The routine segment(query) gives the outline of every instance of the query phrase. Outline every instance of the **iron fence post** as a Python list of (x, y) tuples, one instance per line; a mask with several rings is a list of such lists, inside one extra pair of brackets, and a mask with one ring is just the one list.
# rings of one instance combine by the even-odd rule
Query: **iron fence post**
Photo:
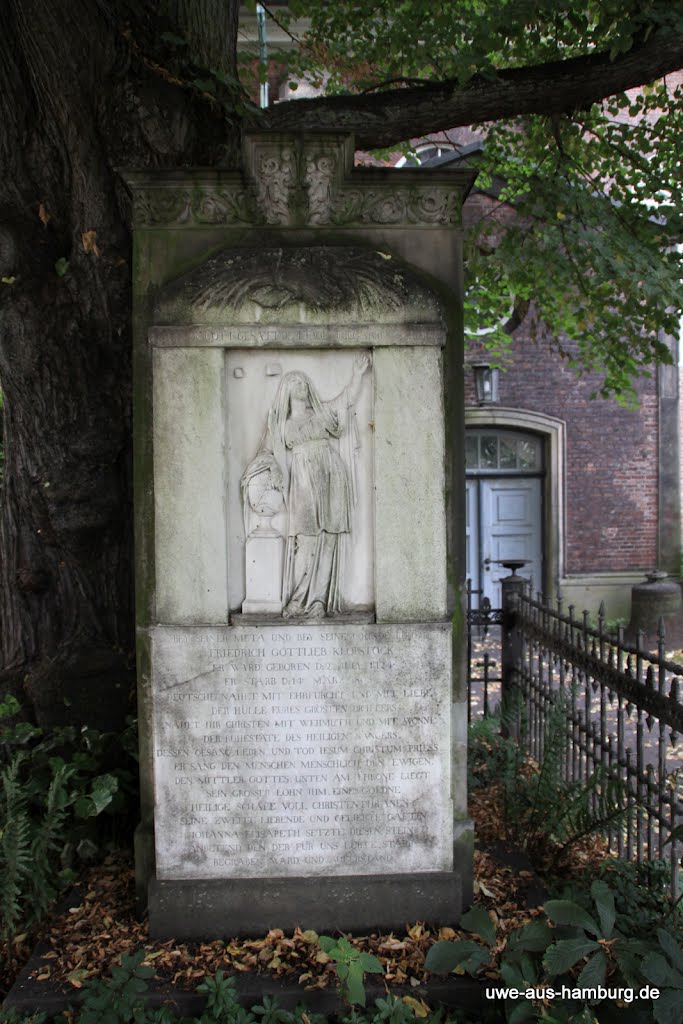
[(513, 567), (510, 575), (501, 579), (502, 609), (501, 648), (501, 733), (505, 736), (511, 736), (518, 740), (520, 731), (518, 669), (521, 656), (521, 635), (517, 627), (517, 616), (516, 609), (517, 599), (522, 595), (525, 585), (529, 582), (517, 573)]

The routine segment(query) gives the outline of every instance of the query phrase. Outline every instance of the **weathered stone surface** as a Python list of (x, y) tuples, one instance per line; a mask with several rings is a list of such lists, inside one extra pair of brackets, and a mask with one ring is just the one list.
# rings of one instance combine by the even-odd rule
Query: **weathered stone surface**
[(399, 173), (376, 167), (354, 168), (352, 138), (335, 133), (292, 136), (276, 132), (244, 137), (244, 174), (215, 170), (149, 172), (127, 171), (123, 176), (133, 191), (133, 215), (136, 228), (163, 228), (245, 225), (284, 228), (311, 226), (329, 230), (350, 227), (400, 228), (410, 226), (436, 230), (460, 225), (462, 193), (471, 187), (474, 175), (468, 171), (425, 172), (402, 169)]
[(154, 352), (154, 466), (156, 581), (156, 612), (158, 621), (183, 623), (226, 622), (228, 610), (226, 565), (225, 458), (223, 400), (223, 353), (219, 350), (191, 350), (175, 349)]
[(436, 348), (377, 350), (374, 355), (376, 383), (374, 417), (375, 452), (376, 612), (378, 621), (422, 621), (445, 618), (447, 605), (447, 574), (444, 423), (441, 354)]
[(157, 879), (256, 878), (445, 872), (453, 868), (450, 753), (450, 624), (444, 623), (357, 626), (330, 622), (321, 625), (187, 628), (158, 627), (152, 631)]
[[(296, 878), (172, 881), (153, 880), (150, 887), (150, 933), (156, 939), (172, 938), (181, 934), (187, 939), (201, 939), (207, 936), (230, 938), (238, 931), (245, 936), (261, 936), (273, 927), (292, 932), (297, 927), (323, 932), (350, 931), (363, 934), (375, 930), (403, 929), (407, 922), (424, 921), (433, 926), (452, 925), (467, 904), (461, 898), (462, 879), (459, 870), (392, 875), (366, 875)], [(469, 875), (470, 900), (472, 852), (471, 843), (462, 866)]]
[(250, 323), (246, 321), (238, 326), (213, 326), (191, 325), (150, 327), (149, 334), (151, 344), (158, 347), (271, 348), (348, 348), (353, 347), (444, 346), (446, 329), (438, 323), (393, 323), (389, 329), (381, 323), (348, 324), (306, 322), (306, 309), (300, 307), (298, 324), (279, 324), (266, 310), (258, 322)]

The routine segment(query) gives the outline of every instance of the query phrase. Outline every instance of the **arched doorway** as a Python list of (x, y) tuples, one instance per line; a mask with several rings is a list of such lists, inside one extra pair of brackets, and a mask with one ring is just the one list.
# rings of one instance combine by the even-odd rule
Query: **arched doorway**
[[(467, 549), (468, 571), (477, 589), (482, 575), (490, 576), (492, 571), (483, 568), (484, 557), (480, 557), (481, 536), (486, 533), (486, 518), (482, 521), (479, 514), (482, 506), (481, 491), (486, 489), (482, 480), (493, 486), (498, 481), (509, 480), (508, 490), (512, 491), (529, 476), (537, 480), (540, 493), (540, 519), (537, 534), (542, 545), (539, 572), (533, 571), (534, 588), (553, 595), (563, 579), (565, 562), (565, 511), (564, 507), (566, 428), (564, 421), (539, 412), (494, 405), (465, 408), (466, 438), (495, 436), (509, 442), (516, 440), (531, 441), (538, 455), (532, 459), (525, 444), (517, 448), (520, 459), (515, 466), (507, 444), (482, 448), (479, 441), (475, 456), (474, 441), (468, 441), (469, 460), (466, 456), (468, 490)], [(498, 587), (494, 577), (487, 589), (493, 589), (492, 605), (499, 608)], [(503, 545), (499, 537), (499, 551)], [(518, 557), (515, 552), (507, 557)]]
[(501, 563), (511, 559), (520, 559), (527, 563), (521, 571), (522, 575), (532, 578), (536, 587), (542, 587), (544, 576), (544, 500), (546, 467), (542, 437), (537, 434), (492, 426), (468, 428), (466, 435), (466, 481), (467, 503), (466, 532), (467, 570), (473, 589), (489, 600), (494, 608), (501, 606), (500, 579), (509, 573)]

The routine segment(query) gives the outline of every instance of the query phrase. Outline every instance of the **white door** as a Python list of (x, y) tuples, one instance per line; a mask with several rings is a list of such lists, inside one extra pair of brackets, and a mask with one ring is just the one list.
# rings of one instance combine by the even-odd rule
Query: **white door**
[[(479, 529), (478, 492), (478, 484), (476, 480), (467, 480), (466, 485), (466, 576), (470, 579), (473, 592), (477, 591), (480, 585)], [(475, 592), (473, 598), (473, 606), (478, 607), (478, 600)]]
[(524, 560), (527, 564), (519, 571), (521, 576), (532, 577), (535, 589), (542, 589), (541, 502), (541, 480), (537, 478), (521, 478), (491, 479), (481, 478), (480, 484), (481, 518), (481, 586), (484, 596), (489, 598), (493, 608), (501, 607), (500, 579), (511, 571), (499, 563), (506, 560)]

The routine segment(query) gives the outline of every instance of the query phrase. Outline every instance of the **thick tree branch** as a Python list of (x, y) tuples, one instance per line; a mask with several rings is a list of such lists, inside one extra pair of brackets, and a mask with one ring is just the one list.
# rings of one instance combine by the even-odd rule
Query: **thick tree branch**
[(683, 66), (683, 34), (668, 31), (653, 34), (650, 38), (614, 60), (603, 52), (535, 66), (501, 71), (494, 79), (476, 77), (462, 87), (456, 82), (449, 81), (373, 94), (331, 96), (312, 100), (292, 100), (276, 105), (266, 113), (260, 127), (276, 131), (319, 129), (353, 133), (360, 148), (384, 147), (412, 138), (445, 129), (527, 114), (551, 114), (570, 113), (616, 93), (651, 82)]

